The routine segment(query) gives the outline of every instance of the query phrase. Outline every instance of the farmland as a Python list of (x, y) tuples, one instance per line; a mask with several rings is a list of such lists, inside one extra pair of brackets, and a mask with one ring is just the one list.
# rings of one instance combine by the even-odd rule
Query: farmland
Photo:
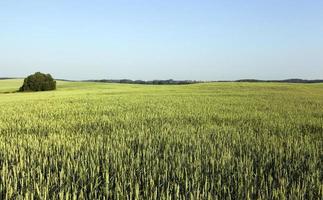
[(249, 83), (205, 83), (189, 85), (177, 85), (167, 86), (102, 83), (68, 82), (58, 81), (57, 91), (30, 93), (12, 93), (21, 86), (23, 80), (0, 80), (0, 199), (323, 199), (323, 84)]

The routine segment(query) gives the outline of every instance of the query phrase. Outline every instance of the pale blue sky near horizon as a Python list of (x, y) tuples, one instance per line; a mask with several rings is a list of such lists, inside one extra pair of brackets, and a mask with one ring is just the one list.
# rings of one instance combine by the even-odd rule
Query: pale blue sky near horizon
[(54, 1), (40, 0), (0, 0), (0, 77), (22, 77), (37, 71), (50, 73), (56, 78), (80, 80), (85, 79), (117, 79), (122, 78), (151, 80), (156, 79), (231, 80), (248, 78), (265, 79), (283, 79), (290, 78), (323, 79), (323, 1), (319, 0), (228, 0), (224, 1), (210, 0), (90, 0), (58, 0)]

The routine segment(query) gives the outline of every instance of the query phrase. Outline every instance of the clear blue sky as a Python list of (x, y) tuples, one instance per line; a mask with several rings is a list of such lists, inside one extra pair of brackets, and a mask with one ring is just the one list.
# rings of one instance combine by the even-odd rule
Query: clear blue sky
[(55, 78), (78, 79), (120, 78), (141, 79), (181, 79), (214, 80), (250, 78), (267, 79), (302, 78), (312, 79), (323, 78), (323, 0), (317, 0), (163, 0), (61, 0), (0, 0), (0, 76), (25, 76), (36, 71), (40, 71), (53, 74)]

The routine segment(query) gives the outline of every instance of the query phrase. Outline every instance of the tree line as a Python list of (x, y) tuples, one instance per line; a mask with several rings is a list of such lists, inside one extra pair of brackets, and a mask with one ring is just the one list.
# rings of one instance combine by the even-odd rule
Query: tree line
[(171, 79), (167, 80), (154, 80), (148, 81), (140, 80), (122, 79), (102, 79), (100, 80), (85, 80), (88, 82), (96, 82), (113, 83), (117, 83), (134, 84), (143, 84), (160, 85), (173, 85), (190, 84), (199, 83), (199, 81), (189, 80), (175, 80)]

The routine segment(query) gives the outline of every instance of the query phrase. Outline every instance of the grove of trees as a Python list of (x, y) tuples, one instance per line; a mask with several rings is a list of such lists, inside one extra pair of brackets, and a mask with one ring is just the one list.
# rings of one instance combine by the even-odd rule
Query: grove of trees
[(24, 79), (24, 83), (23, 84), (20, 88), (19, 91), (23, 92), (26, 91), (44, 91), (55, 90), (56, 88), (56, 82), (52, 77), (50, 74), (45, 74), (40, 72), (36, 72), (36, 73), (31, 75)]

